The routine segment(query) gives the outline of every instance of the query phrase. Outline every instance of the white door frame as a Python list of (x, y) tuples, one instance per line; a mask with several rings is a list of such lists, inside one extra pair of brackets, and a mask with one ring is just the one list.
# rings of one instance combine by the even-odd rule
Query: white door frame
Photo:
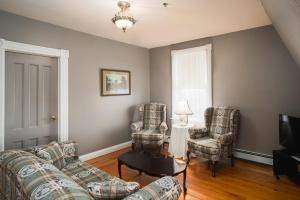
[(5, 121), (5, 52), (14, 52), (45, 56), (54, 57), (58, 58), (58, 137), (59, 141), (64, 141), (68, 140), (68, 63), (69, 51), (61, 49), (56, 49), (39, 46), (21, 43), (9, 41), (0, 38), (0, 151), (4, 151)]

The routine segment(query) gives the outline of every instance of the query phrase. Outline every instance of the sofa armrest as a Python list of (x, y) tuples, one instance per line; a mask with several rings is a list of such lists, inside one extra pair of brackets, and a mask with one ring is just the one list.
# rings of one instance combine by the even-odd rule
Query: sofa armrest
[(131, 128), (132, 132), (136, 133), (137, 132), (141, 131), (141, 130), (143, 127), (143, 121), (136, 121), (138, 122), (134, 122), (131, 124)]
[(195, 139), (207, 136), (208, 134), (208, 130), (205, 128), (190, 128), (188, 131), (191, 139)]
[(224, 134), (214, 134), (214, 139), (216, 139), (218, 144), (218, 145), (223, 146), (229, 145), (233, 144), (233, 133), (231, 132)]
[(181, 187), (179, 183), (175, 178), (166, 176), (166, 177), (161, 178), (151, 183), (143, 188), (132, 194), (126, 197), (124, 200), (154, 200), (152, 199), (159, 200), (166, 200), (164, 199), (173, 200), (177, 200), (179, 197), (182, 191)]
[(47, 200), (52, 199), (58, 199), (65, 200), (74, 199), (91, 200), (93, 199), (86, 190), (79, 185), (70, 177), (52, 165), (28, 152), (17, 150), (8, 150), (0, 153), (0, 166), (1, 172), (0, 177), (1, 183), (0, 185), (4, 193), (5, 199), (22, 199), (26, 200), (33, 199)]
[(166, 123), (166, 122), (163, 121), (160, 125), (160, 132), (163, 134), (165, 134), (168, 129), (168, 127)]
[(64, 142), (60, 142), (59, 144), (63, 152), (65, 160), (67, 163), (74, 162), (76, 160), (78, 160), (79, 156), (79, 144), (77, 142), (73, 141), (66, 141)]

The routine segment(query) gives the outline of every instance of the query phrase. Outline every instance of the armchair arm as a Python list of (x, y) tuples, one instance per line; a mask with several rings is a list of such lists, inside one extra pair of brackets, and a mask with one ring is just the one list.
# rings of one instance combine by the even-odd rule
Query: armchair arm
[(173, 200), (177, 200), (182, 192), (181, 187), (179, 183), (176, 179), (172, 177), (167, 176), (156, 180), (157, 181), (151, 183), (143, 188), (132, 194), (126, 197), (124, 200), (154, 200), (152, 199), (159, 200), (166, 200), (164, 199)]
[(166, 122), (163, 121), (160, 125), (160, 132), (163, 134), (165, 134), (168, 129), (168, 127), (166, 123)]
[(218, 144), (218, 145), (222, 146), (231, 145), (233, 142), (234, 137), (232, 132), (228, 132), (230, 133), (222, 134), (216, 134), (214, 135), (214, 139), (216, 139)]
[(207, 136), (208, 135), (208, 131), (207, 128), (190, 128), (188, 131), (191, 139), (195, 139)]
[(141, 130), (143, 126), (143, 121), (139, 121), (135, 122), (131, 124), (131, 128), (132, 132), (135, 132), (133, 133), (137, 132), (141, 131)]

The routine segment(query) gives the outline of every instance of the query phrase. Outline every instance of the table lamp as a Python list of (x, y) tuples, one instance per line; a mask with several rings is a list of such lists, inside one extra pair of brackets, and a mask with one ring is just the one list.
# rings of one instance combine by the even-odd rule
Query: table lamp
[(189, 106), (188, 101), (181, 101), (177, 103), (176, 108), (174, 113), (177, 115), (179, 115), (179, 119), (181, 127), (182, 126), (186, 126), (188, 123), (188, 115), (192, 115), (194, 113), (191, 110)]

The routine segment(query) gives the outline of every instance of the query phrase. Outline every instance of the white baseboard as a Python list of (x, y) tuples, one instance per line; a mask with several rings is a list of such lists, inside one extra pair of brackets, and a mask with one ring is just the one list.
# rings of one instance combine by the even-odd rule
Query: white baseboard
[[(263, 154), (255, 152), (245, 150), (241, 149), (234, 149), (234, 155), (237, 159), (238, 158), (251, 161), (269, 165), (273, 165), (273, 160), (271, 155)], [(79, 157), (80, 160), (85, 161), (101, 156), (120, 150), (131, 146), (131, 141), (129, 141), (123, 143), (106, 148), (93, 152), (83, 155)]]
[(269, 165), (273, 165), (273, 160), (271, 155), (263, 154), (255, 152), (239, 149), (235, 149), (234, 155), (237, 159), (238, 158), (255, 162)]
[(117, 151), (131, 146), (131, 141), (127, 141), (129, 142), (126, 142), (116, 145), (106, 148), (96, 151), (83, 155), (79, 157), (80, 160), (85, 161), (101, 156)]

